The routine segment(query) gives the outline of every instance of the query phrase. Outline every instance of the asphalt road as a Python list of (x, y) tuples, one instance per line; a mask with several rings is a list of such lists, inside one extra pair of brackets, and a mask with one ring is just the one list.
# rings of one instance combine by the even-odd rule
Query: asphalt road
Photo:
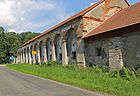
[(102, 96), (104, 95), (94, 92), (93, 92), (78, 88), (68, 85), (60, 83), (46, 79), (41, 78), (36, 76), (29, 75), (22, 73), (16, 72), (8, 69), (8, 68), (1, 66), (0, 67), (0, 96)]

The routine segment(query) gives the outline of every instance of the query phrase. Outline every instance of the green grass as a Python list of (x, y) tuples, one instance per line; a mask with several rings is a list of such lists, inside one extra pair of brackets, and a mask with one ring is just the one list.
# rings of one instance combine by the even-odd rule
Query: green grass
[(61, 82), (69, 84), (76, 86), (94, 91), (96, 91), (108, 93), (118, 96), (140, 96), (140, 78), (136, 77), (132, 77), (128, 80), (125, 79), (112, 77), (109, 73), (105, 73), (100, 70), (101, 69), (95, 68), (81, 68), (70, 66), (59, 66), (61, 65), (49, 66), (45, 67), (38, 65), (20, 64), (10, 64), (6, 66), (17, 71), (23, 72), (25, 73), (34, 75), (50, 79)]

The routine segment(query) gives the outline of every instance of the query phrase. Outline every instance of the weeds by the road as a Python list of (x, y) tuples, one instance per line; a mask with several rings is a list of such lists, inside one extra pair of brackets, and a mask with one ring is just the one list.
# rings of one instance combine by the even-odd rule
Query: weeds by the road
[(65, 83), (69, 84), (83, 88), (89, 89), (90, 90), (104, 92), (113, 94), (119, 96), (140, 96), (140, 78), (135, 76), (132, 75), (134, 74), (129, 75), (127, 74), (127, 70), (125, 69), (121, 71), (123, 72), (119, 71), (123, 75), (118, 75), (118, 72), (116, 71), (111, 73), (106, 71), (106, 69), (96, 68), (83, 68), (75, 66), (64, 66), (58, 65), (44, 66), (38, 65), (20, 64), (10, 64), (6, 66), (8, 67), (15, 70), (29, 74), (31, 74), (42, 77), (54, 80)]

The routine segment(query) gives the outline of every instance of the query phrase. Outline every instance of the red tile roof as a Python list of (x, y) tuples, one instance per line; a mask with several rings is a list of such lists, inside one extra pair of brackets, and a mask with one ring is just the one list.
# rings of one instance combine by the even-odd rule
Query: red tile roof
[(90, 37), (96, 35), (110, 31), (121, 28), (136, 24), (140, 23), (140, 2), (138, 3), (137, 3), (124, 9), (123, 9), (111, 17), (98, 27), (96, 28), (92, 31), (88, 33), (84, 36), (82, 37), (85, 38)]
[(70, 21), (82, 16), (97, 6), (103, 2), (105, 0), (100, 0), (100, 1), (96, 3), (82, 11), (74, 15), (67, 19), (55, 26), (41, 34), (33, 38), (25, 43), (20, 47), (22, 47), (28, 44), (41, 37), (52, 31), (65, 24), (69, 22)]

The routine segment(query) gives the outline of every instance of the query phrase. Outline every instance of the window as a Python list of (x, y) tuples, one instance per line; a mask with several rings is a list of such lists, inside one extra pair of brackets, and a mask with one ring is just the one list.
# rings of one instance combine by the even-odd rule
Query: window
[(50, 53), (50, 62), (52, 59), (52, 55)]
[(59, 60), (62, 61), (62, 54), (59, 54)]
[(76, 59), (76, 52), (72, 52), (72, 59)]
[(96, 56), (101, 56), (102, 54), (102, 48), (96, 48)]

